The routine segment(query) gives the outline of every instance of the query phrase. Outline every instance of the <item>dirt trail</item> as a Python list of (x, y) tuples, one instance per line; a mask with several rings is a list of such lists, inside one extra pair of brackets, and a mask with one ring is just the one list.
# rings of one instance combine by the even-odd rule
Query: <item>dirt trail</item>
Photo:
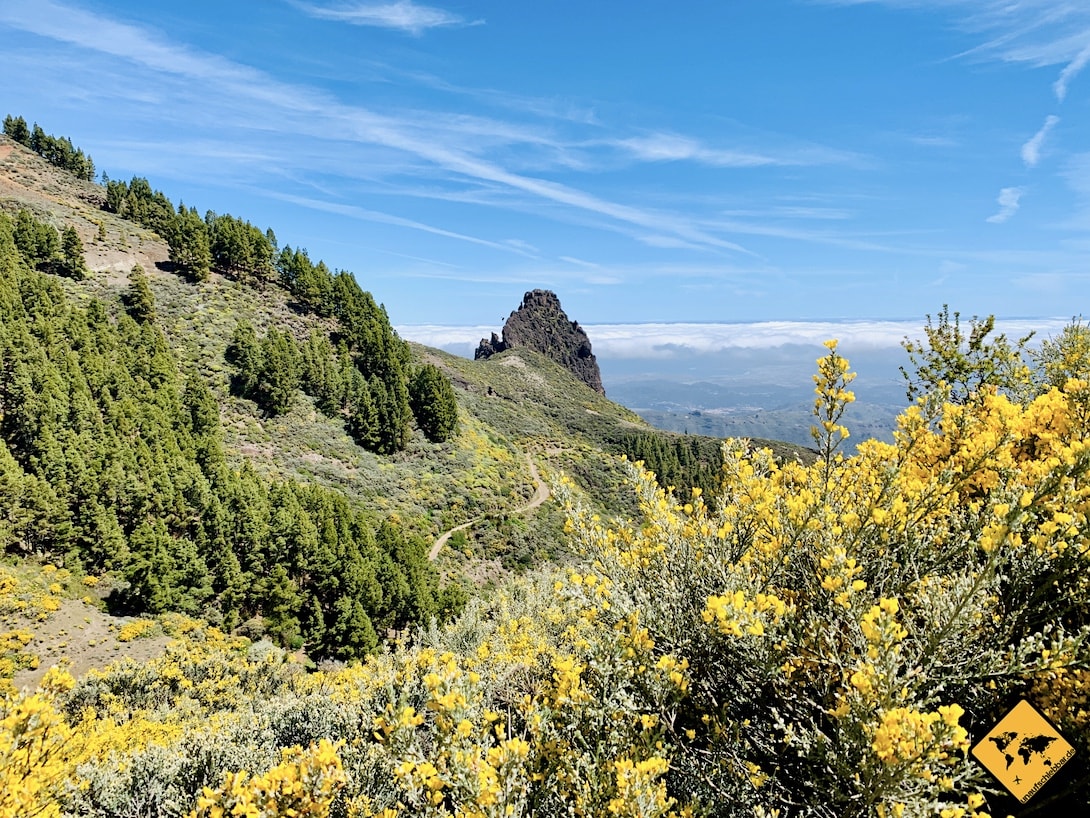
[[(526, 458), (535, 487), (534, 495), (526, 504), (507, 513), (514, 514), (524, 513), (535, 509), (542, 505), (550, 496), (548, 485), (542, 480), (536, 465), (530, 454), (526, 452)], [(429, 552), (428, 559), (433, 562), (454, 533), (465, 530), (477, 524), (484, 519), (486, 515), (480, 515), (445, 532), (437, 538)]]

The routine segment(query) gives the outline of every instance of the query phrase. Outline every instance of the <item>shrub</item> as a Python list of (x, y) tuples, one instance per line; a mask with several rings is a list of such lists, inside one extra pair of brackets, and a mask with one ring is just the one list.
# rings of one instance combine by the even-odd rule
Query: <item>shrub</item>
[(670, 791), (690, 794), (718, 815), (822, 805), (831, 814), (973, 814), (990, 782), (968, 756), (968, 729), (987, 730), (1015, 698), (1048, 688), (1049, 695), (1036, 697), (1072, 741), (1085, 750), (1088, 740), (1078, 681), (1090, 658), (1087, 503), (1090, 499), (1090, 428), (1082, 404), (1085, 381), (1069, 380), (1064, 391), (1052, 388), (1022, 406), (984, 386), (977, 399), (958, 406), (925, 399), (902, 414), (894, 444), (866, 441), (852, 459), (839, 455), (843, 409), (852, 400), (846, 364), (831, 343), (830, 355), (819, 363), (816, 433), (822, 456), (811, 466), (776, 464), (768, 451), (750, 451), (742, 440), (726, 443), (722, 494), (709, 506), (697, 491), (687, 503), (668, 496), (646, 472), (633, 475), (642, 506), (639, 520), (608, 525), (575, 508), (571, 529), (612, 602), (599, 616), (614, 626), (637, 614), (659, 654), (689, 661), (689, 696), (671, 727)]

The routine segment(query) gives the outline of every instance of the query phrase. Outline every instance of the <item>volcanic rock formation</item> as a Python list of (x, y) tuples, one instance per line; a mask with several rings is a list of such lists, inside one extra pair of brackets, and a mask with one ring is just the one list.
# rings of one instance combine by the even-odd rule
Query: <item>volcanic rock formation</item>
[(475, 359), (483, 359), (508, 349), (523, 348), (541, 353), (563, 366), (600, 394), (605, 394), (598, 365), (592, 350), (589, 338), (577, 322), (570, 321), (561, 306), (558, 297), (552, 291), (536, 289), (525, 294), (519, 309), (511, 313), (502, 330), (502, 338), (495, 333), (491, 333), (491, 339), (482, 339), (475, 353)]

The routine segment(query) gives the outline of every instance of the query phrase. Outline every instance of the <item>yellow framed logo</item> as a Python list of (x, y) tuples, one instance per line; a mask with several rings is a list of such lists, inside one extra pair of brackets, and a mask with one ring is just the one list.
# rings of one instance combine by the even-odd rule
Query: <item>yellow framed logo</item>
[(1074, 754), (1074, 748), (1032, 704), (1023, 698), (984, 737), (971, 748), (971, 754), (1023, 805), (1046, 784)]

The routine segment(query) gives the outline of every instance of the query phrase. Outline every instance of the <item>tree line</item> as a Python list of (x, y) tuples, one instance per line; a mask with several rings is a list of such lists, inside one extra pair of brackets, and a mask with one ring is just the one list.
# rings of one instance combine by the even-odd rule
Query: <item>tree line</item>
[(253, 400), (269, 415), (285, 414), (299, 390), (313, 397), (317, 408), (329, 417), (343, 419), (347, 430), (359, 446), (386, 455), (404, 447), (409, 417), (414, 417), (427, 438), (435, 443), (445, 441), (455, 432), (457, 421), (457, 404), (450, 382), (434, 365), (409, 366), (406, 380), (397, 377), (394, 390), (377, 373), (366, 378), (344, 339), (335, 346), (328, 335), (313, 329), (305, 342), (299, 342), (288, 332), (272, 328), (259, 339), (251, 322), (244, 319), (237, 324), (227, 351), (227, 360), (237, 367), (231, 386), (235, 394)]
[(413, 367), (409, 346), (395, 334), (385, 310), (347, 271), (332, 272), (323, 261), (313, 262), (305, 249), (279, 248), (275, 234), (234, 216), (207, 211), (203, 219), (195, 209), (173, 203), (141, 177), (128, 182), (107, 180), (105, 208), (156, 231), (169, 243), (171, 261), (192, 281), (206, 281), (213, 269), (252, 285), (275, 284), (289, 291), (298, 310), (337, 321), (338, 329), (333, 338), (313, 334), (305, 343), (275, 329), (260, 340), (246, 322), (238, 327), (227, 355), (239, 370), (234, 381), (236, 393), (256, 401), (265, 412), (276, 415), (286, 411), (295, 392), (301, 388), (316, 398), (319, 408), (331, 417), (344, 417), (347, 430), (360, 445), (381, 455), (400, 451), (408, 444), (413, 419), (432, 442), (444, 442), (457, 430), (457, 404), (449, 379), (433, 366)]
[(721, 448), (722, 441), (714, 438), (684, 435), (675, 435), (654, 431), (634, 431), (620, 435), (613, 448), (616, 452), (625, 455), (629, 460), (643, 462), (646, 469), (656, 475), (659, 484), (664, 487), (672, 487), (685, 491), (697, 487), (707, 496), (713, 496), (719, 489), (723, 461)]
[(373, 649), (382, 633), (454, 611), (464, 598), (456, 587), (441, 590), (422, 541), (354, 506), (338, 491), (260, 476), (247, 464), (235, 469), (226, 463), (217, 403), (202, 375), (180, 365), (155, 321), (155, 303), (143, 271), (135, 267), (118, 305), (94, 299), (85, 306), (73, 305), (55, 279), (41, 272), (37, 244), (26, 250), (28, 226), (45, 236), (46, 228), (27, 213), (13, 219), (0, 212), (0, 510), (0, 553), (75, 561), (90, 573), (109, 571), (122, 580), (108, 601), (116, 611), (183, 611), (232, 627), (260, 615), (269, 634), (284, 645), (306, 645), (311, 655), (349, 659)]
[(11, 225), (13, 241), (27, 263), (35, 269), (62, 275), (78, 280), (85, 280), (88, 272), (85, 261), (82, 242), (73, 226), (67, 224), (59, 233), (53, 225), (39, 221), (28, 211), (22, 209), (17, 212)]
[(3, 131), (5, 135), (33, 151), (55, 166), (65, 169), (81, 179), (92, 182), (96, 176), (95, 166), (91, 157), (75, 146), (69, 138), (49, 135), (35, 122), (31, 128), (23, 117), (7, 115), (3, 122)]

